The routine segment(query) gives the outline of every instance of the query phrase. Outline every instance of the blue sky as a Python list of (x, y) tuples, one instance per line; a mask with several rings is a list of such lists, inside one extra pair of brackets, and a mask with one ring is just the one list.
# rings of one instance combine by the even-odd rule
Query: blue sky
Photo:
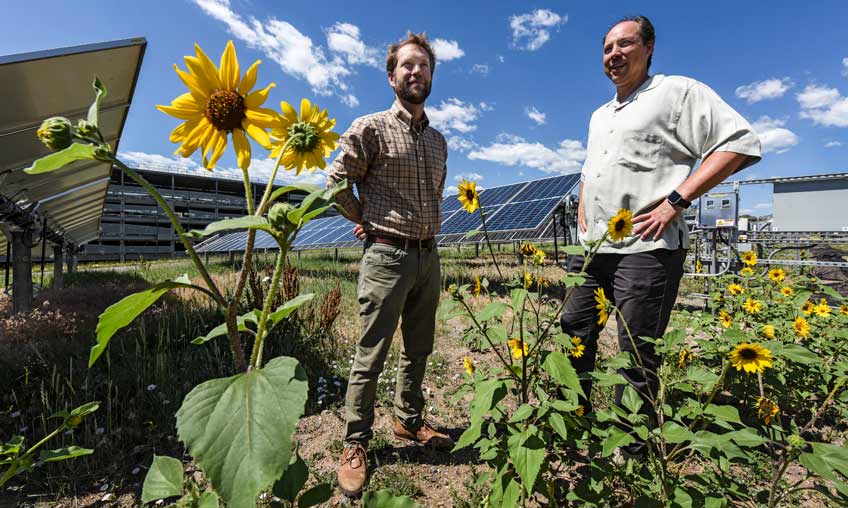
[[(685, 75), (707, 83), (755, 126), (763, 141), (764, 159), (738, 176), (743, 179), (846, 171), (848, 149), (848, 47), (843, 43), (848, 1), (834, 0), (804, 4), (757, 1), (669, 2), (543, 2), (439, 1), (408, 3), (381, 1), (355, 2), (284, 2), (265, 0), (186, 0), (49, 2), (32, 0), (4, 4), (4, 33), (0, 41), (0, 55), (140, 36), (147, 38), (148, 48), (120, 148), (123, 156), (133, 161), (176, 164), (197, 169), (199, 160), (176, 160), (167, 134), (179, 122), (154, 109), (186, 91), (171, 67), (193, 51), (195, 41), (217, 62), (228, 38), (234, 40), (242, 70), (261, 58), (258, 85), (277, 83), (266, 105), (276, 108), (282, 99), (295, 104), (304, 96), (329, 109), (341, 133), (358, 116), (390, 107), (392, 97), (384, 71), (385, 47), (409, 31), (427, 31), (440, 58), (426, 112), (450, 142), (448, 186), (463, 177), (472, 177), (485, 187), (579, 171), (584, 156), (588, 121), (593, 110), (612, 96), (614, 89), (601, 70), (601, 38), (610, 24), (621, 16), (641, 13), (652, 19), (658, 34), (651, 72)], [(770, 186), (745, 186), (742, 207), (755, 215), (771, 212)], [(254, 146), (254, 173), (266, 175), (270, 164), (258, 157), (263, 151)], [(231, 149), (219, 164), (222, 172), (237, 166)], [(322, 175), (304, 176), (305, 181), (323, 182)]]

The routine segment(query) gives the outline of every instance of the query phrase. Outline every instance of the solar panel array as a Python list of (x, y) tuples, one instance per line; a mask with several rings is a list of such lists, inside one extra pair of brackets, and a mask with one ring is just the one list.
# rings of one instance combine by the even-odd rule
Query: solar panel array
[[(540, 239), (553, 237), (552, 216), (556, 207), (575, 187), (579, 180), (579, 174), (572, 174), (490, 188), (479, 191), (479, 198), (486, 217), (486, 226), (492, 240), (500, 241)], [(353, 224), (341, 216), (334, 216), (311, 221), (300, 231), (292, 247), (296, 250), (357, 246), (362, 244), (353, 236)], [(448, 196), (443, 201), (441, 230), (436, 239), (440, 245), (481, 241), (482, 233), (467, 239), (467, 232), (482, 228), (479, 212), (469, 213), (464, 210), (456, 196)], [(247, 232), (237, 232), (206, 241), (198, 247), (198, 252), (223, 252), (244, 250)], [(276, 244), (269, 235), (261, 232), (256, 237), (256, 248), (276, 248)]]

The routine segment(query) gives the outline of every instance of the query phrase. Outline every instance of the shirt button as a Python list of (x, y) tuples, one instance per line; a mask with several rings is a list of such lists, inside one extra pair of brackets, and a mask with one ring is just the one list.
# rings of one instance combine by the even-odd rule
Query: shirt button
[(609, 132), (610, 134), (614, 133), (614, 129), (610, 129)]
[(605, 155), (609, 152), (606, 150), (604, 150), (603, 153)]

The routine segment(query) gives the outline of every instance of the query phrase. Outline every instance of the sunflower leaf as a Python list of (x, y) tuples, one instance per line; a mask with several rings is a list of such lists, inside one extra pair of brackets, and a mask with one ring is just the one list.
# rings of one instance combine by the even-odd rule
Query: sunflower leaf
[(267, 218), (250, 215), (231, 219), (226, 219), (214, 222), (206, 226), (205, 230), (192, 230), (188, 233), (196, 238), (202, 238), (225, 231), (236, 230), (248, 230), (253, 229), (271, 232), (272, 228)]
[(269, 200), (272, 204), (281, 197), (286, 194), (293, 191), (301, 191), (307, 194), (322, 190), (321, 188), (315, 185), (309, 184), (292, 184), (276, 189), (270, 196)]
[(99, 117), (99, 110), (102, 100), (106, 97), (107, 93), (105, 86), (99, 78), (96, 75), (92, 84), (95, 91), (95, 98), (88, 111), (87, 122), (95, 127), (98, 127)]
[(178, 496), (183, 493), (183, 465), (178, 459), (166, 456), (158, 456), (154, 455), (153, 462), (144, 480), (141, 499), (142, 503), (148, 503), (155, 500)]
[(60, 169), (73, 162), (80, 160), (95, 160), (95, 147), (87, 144), (73, 143), (69, 147), (41, 158), (33, 162), (32, 166), (25, 169), (24, 172), (28, 174), (40, 174), (54, 171)]

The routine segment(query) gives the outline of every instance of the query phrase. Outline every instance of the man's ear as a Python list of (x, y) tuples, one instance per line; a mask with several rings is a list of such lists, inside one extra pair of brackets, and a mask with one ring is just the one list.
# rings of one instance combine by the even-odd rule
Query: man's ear
[(387, 72), (387, 75), (390, 86), (391, 85), (394, 89), (395, 83), (393, 72)]

